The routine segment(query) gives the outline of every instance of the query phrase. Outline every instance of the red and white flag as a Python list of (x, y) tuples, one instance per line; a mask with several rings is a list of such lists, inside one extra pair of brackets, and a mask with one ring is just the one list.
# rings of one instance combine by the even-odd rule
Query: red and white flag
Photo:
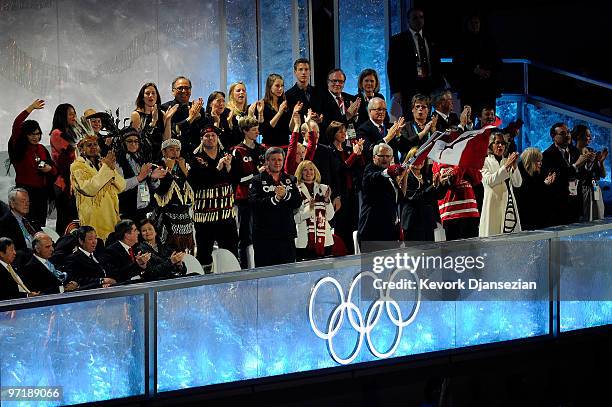
[(432, 160), (443, 164), (479, 169), (483, 167), (484, 161), (488, 153), (488, 147), (490, 134), (490, 130), (495, 126), (488, 126), (482, 129), (470, 131), (466, 131), (450, 141), (445, 141), (441, 139), (435, 141), (428, 155)]

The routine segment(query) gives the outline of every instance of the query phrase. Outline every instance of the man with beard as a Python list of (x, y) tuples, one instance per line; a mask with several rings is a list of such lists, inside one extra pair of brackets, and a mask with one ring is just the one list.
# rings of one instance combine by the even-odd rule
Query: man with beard
[(289, 175), (282, 171), (283, 167), (284, 153), (282, 149), (277, 147), (270, 147), (265, 154), (266, 169), (253, 178), (249, 191), (249, 201), (252, 207), (253, 225), (253, 234), (255, 265), (259, 267), (294, 262), (296, 257), (295, 239), (297, 235), (294, 217), (294, 213), (301, 205), (302, 199), (296, 185), (295, 177)]
[(93, 227), (104, 241), (114, 229), (115, 224), (120, 220), (119, 213), (119, 203), (118, 194), (125, 189), (126, 181), (116, 169), (115, 153), (111, 150), (104, 158), (100, 158), (97, 137), (89, 135), (81, 139), (78, 144), (80, 155), (70, 166), (71, 180), (74, 190), (79, 218), (81, 226), (88, 225)]

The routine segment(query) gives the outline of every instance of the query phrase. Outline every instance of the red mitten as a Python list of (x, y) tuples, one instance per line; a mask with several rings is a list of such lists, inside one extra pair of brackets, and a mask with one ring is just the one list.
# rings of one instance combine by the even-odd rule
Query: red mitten
[(394, 178), (401, 175), (405, 170), (405, 169), (402, 165), (398, 164), (393, 164), (395, 165), (390, 165), (387, 169), (387, 173), (390, 177)]

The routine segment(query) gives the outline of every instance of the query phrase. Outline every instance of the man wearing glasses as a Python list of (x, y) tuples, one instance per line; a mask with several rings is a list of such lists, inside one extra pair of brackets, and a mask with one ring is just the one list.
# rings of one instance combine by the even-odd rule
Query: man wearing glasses
[[(322, 91), (317, 105), (313, 105), (314, 110), (323, 115), (320, 125), (320, 134), (324, 135), (329, 125), (332, 121), (336, 121), (347, 124), (356, 118), (360, 103), (360, 99), (353, 96), (347, 93), (343, 92), (346, 77), (344, 73), (341, 69), (335, 68), (329, 72), (327, 81), (328, 91), (326, 92)], [(329, 144), (330, 140), (323, 140), (323, 144)]]
[(172, 118), (172, 131), (173, 137), (180, 139), (184, 147), (183, 151), (189, 156), (200, 143), (200, 130), (204, 125), (205, 112), (203, 108), (203, 100), (201, 97), (191, 102), (192, 83), (189, 79), (183, 76), (178, 76), (172, 83), (172, 93), (175, 99), (162, 104), (161, 108), (164, 112), (176, 104), (179, 104), (179, 108)]
[(373, 158), (371, 163), (366, 166), (362, 181), (362, 192), (363, 196), (358, 225), (358, 237), (360, 245), (364, 242), (387, 241), (399, 241), (399, 221), (398, 200), (399, 194), (398, 179), (405, 170), (401, 165), (391, 163), (393, 159), (393, 150), (388, 144), (380, 143), (373, 148)]
[(587, 156), (581, 153), (571, 142), (571, 133), (565, 123), (554, 123), (550, 130), (550, 135), (553, 142), (543, 153), (541, 174), (545, 177), (552, 173), (556, 173), (556, 182), (552, 183), (547, 189), (548, 202), (546, 207), (549, 215), (547, 226), (565, 225), (579, 221), (580, 209), (578, 190), (578, 172), (583, 168), (587, 161)]

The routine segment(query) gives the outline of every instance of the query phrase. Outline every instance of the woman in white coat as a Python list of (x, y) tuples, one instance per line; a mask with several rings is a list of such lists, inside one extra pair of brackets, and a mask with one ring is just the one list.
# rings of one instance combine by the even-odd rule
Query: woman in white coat
[(333, 244), (333, 238), (329, 221), (334, 217), (334, 207), (330, 200), (331, 190), (329, 186), (320, 183), (321, 177), (319, 171), (311, 161), (303, 160), (296, 169), (297, 185), (302, 198), (302, 205), (294, 216), (297, 229), (297, 237), (295, 241), (297, 260), (307, 260), (319, 258), (330, 255)]
[(484, 186), (484, 197), (479, 227), (479, 236), (483, 237), (506, 233), (520, 232), (521, 228), (519, 214), (513, 188), (521, 187), (522, 179), (520, 172), (517, 168), (518, 155), (515, 151), (506, 158), (504, 157), (507, 147), (507, 142), (503, 133), (492, 131), (490, 139), (489, 154), (481, 171), (483, 176), (482, 182)]

